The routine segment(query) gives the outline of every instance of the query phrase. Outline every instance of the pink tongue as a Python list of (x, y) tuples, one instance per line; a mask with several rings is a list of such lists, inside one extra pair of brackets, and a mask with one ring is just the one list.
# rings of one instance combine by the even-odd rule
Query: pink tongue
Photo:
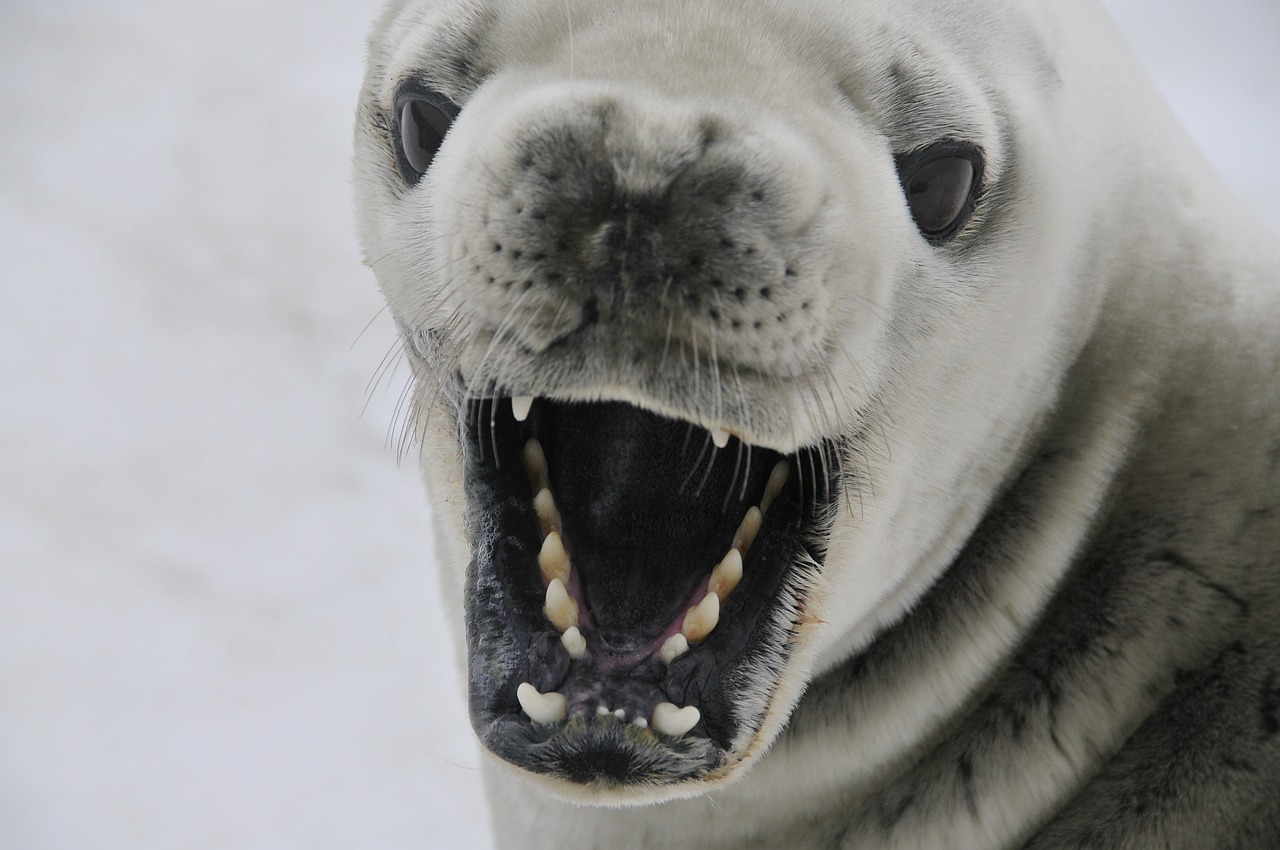
[(607, 652), (594, 652), (594, 658), (599, 668), (608, 671), (635, 667), (659, 651), (668, 638), (680, 632), (687, 609), (700, 600), (707, 593), (709, 582), (709, 575), (698, 586), (677, 616), (657, 638), (642, 647), (624, 654), (614, 654)]

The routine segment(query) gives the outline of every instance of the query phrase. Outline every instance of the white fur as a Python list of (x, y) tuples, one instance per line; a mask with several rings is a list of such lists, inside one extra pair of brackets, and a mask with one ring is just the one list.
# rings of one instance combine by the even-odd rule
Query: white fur
[[(857, 498), (836, 517), (814, 611), (826, 624), (808, 627), (754, 741), (713, 781), (608, 802), (663, 804), (640, 809), (573, 808), (527, 778), (496, 767), (487, 774), (500, 844), (515, 847), (701, 847), (815, 846), (930, 848), (1020, 847), (1100, 769), (1175, 687), (1173, 672), (1203, 666), (1238, 620), (1211, 591), (1169, 571), (1144, 573), (1131, 591), (1149, 602), (1113, 638), (1123, 658), (1083, 658), (1050, 723), (1060, 747), (1043, 736), (1017, 744), (993, 733), (972, 768), (981, 790), (968, 806), (949, 772), (964, 743), (947, 737), (1021, 647), (1121, 497), (1167, 514), (1165, 492), (1190, 488), (1184, 453), (1205, 452), (1229, 469), (1245, 462), (1275, 422), (1275, 386), (1254, 385), (1254, 430), (1226, 440), (1205, 438), (1229, 425), (1241, 400), (1230, 392), (1183, 393), (1190, 374), (1214, 388), (1230, 373), (1249, 387), (1276, 366), (1275, 248), (1241, 220), (1134, 66), (1100, 9), (1076, 1), (972, 3), (684, 0), (404, 2), (392, 6), (374, 33), (357, 137), (357, 183), (364, 248), (395, 315), (410, 337), (445, 316), (461, 317), (459, 365), (467, 379), (496, 376), (528, 393), (561, 399), (620, 399), (785, 451), (853, 430), (870, 435), (846, 461), (862, 476)], [(504, 333), (538, 348), (561, 317), (537, 317), (536, 294), (516, 304), (468, 277), (465, 242), (484, 239), (480, 218), (510, 182), (508, 155), (535, 128), (580, 120), (606, 101), (621, 110), (612, 144), (635, 164), (617, 179), (634, 188), (658, 181), (694, 144), (698, 119), (711, 114), (734, 141), (734, 155), (774, 181), (778, 240), (801, 247), (813, 273), (797, 283), (821, 309), (796, 333), (718, 338), (715, 359), (788, 377), (834, 376), (834, 386), (817, 399), (804, 381), (640, 386), (614, 367), (532, 371), (502, 355)], [(842, 716), (815, 715), (778, 740), (807, 684), (865, 650), (913, 609), (966, 548), (998, 499), (1017, 483), (1035, 507), (1026, 526), (1001, 529), (1007, 572), (946, 641), (919, 643), (910, 663), (869, 675), (847, 693)], [(464, 107), (424, 184), (406, 193), (372, 124), (402, 80), (430, 62), (438, 34), (490, 16), (480, 86), (446, 91)], [(983, 145), (993, 191), (976, 216), (1000, 216), (987, 240), (961, 254), (920, 240), (902, 202), (891, 155), (951, 134)], [(458, 600), (469, 549), (462, 523), (460, 453), (448, 413), (423, 414), (423, 468), (438, 519), (443, 593)], [(1205, 483), (1205, 552), (1225, 552), (1219, 529), (1273, 486), (1261, 472), (1224, 496)], [(930, 789), (891, 829), (867, 813), (907, 787)], [(1232, 560), (1213, 579), (1241, 593), (1274, 594), (1274, 575), (1233, 572)], [(893, 67), (929, 77), (916, 108), (894, 101)], [(1178, 609), (1203, 638), (1182, 644), (1166, 636), (1161, 617)], [(1047, 446), (1063, 455), (1029, 466)], [(426, 386), (432, 365), (414, 359)]]

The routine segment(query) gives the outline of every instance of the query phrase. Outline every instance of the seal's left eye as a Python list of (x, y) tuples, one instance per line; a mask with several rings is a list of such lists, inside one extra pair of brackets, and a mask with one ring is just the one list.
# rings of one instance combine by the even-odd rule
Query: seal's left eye
[(396, 100), (396, 118), (394, 125), (397, 160), (402, 177), (410, 185), (417, 184), (434, 158), (458, 110), (457, 106), (439, 93), (416, 91), (404, 91)]
[(898, 157), (899, 176), (910, 212), (921, 233), (931, 244), (940, 245), (951, 239), (966, 223), (976, 203), (980, 182), (982, 159), (979, 150), (972, 145), (948, 140), (936, 143), (921, 150)]

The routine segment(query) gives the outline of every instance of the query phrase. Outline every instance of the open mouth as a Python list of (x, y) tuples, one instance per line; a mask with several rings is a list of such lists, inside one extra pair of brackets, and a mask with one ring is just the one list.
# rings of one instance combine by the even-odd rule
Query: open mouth
[(831, 444), (783, 454), (620, 402), (568, 403), (518, 397), (474, 400), (464, 406), (460, 432), (466, 451), (467, 520), (473, 555), (468, 574), (466, 606), (472, 722), (484, 744), (498, 756), (529, 771), (597, 789), (672, 785), (722, 772), (750, 754), (807, 616), (805, 603), (824, 556), (822, 528), (836, 500)]

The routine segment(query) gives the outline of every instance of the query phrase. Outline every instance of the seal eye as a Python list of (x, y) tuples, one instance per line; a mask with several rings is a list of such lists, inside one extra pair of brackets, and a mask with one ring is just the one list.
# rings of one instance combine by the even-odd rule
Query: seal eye
[(402, 91), (396, 99), (394, 130), (398, 166), (405, 182), (413, 186), (420, 180), (434, 158), (458, 110), (457, 106), (441, 94), (414, 89)]
[(977, 149), (965, 143), (944, 141), (898, 158), (899, 176), (910, 212), (923, 236), (932, 244), (939, 245), (948, 241), (964, 226), (976, 203), (980, 182), (982, 159)]

